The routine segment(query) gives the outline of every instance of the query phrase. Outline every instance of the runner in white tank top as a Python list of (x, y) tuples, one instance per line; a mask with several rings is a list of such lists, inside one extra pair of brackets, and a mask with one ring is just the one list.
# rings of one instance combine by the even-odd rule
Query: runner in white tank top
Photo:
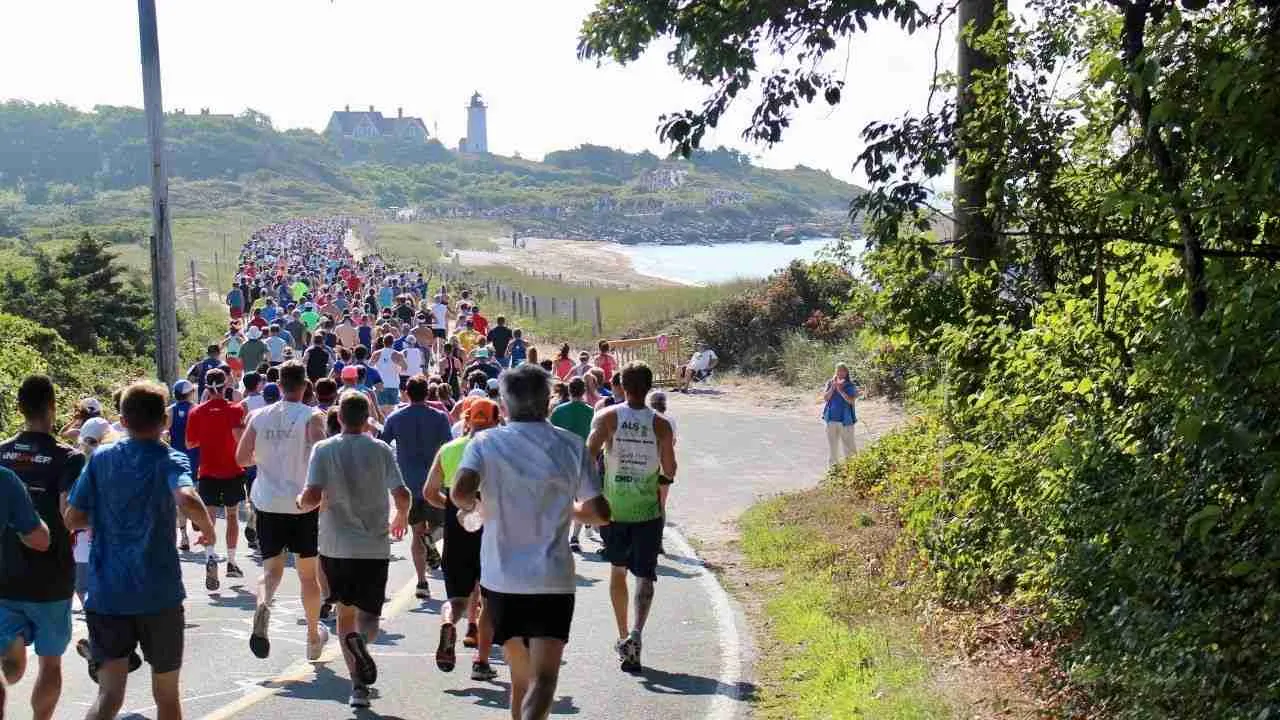
[(306, 657), (312, 660), (318, 659), (328, 638), (327, 629), (319, 623), (322, 601), (318, 575), (318, 511), (302, 512), (297, 505), (297, 497), (304, 491), (312, 446), (325, 437), (324, 416), (301, 402), (306, 383), (305, 367), (296, 360), (280, 365), (281, 401), (265, 407), (251, 415), (237, 451), (237, 459), (259, 468), (250, 494), (256, 514), (259, 547), (263, 561), (263, 572), (258, 583), (257, 602), (249, 644), (252, 652), (257, 658), (266, 658), (271, 650), (268, 635), (271, 602), (282, 578), (287, 552), (294, 553), (308, 631)]

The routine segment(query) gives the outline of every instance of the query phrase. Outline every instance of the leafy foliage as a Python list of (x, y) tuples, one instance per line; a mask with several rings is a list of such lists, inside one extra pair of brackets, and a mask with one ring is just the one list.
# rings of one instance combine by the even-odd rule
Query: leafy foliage
[[(1280, 641), (1274, 620), (1280, 605), (1276, 481), (1280, 466), (1275, 437), (1280, 243), (1275, 242), (1280, 186), (1273, 127), (1280, 110), (1280, 4), (1253, 0), (1031, 0), (1024, 14), (1001, 13), (988, 32), (965, 36), (998, 64), (970, 87), (973, 105), (958, 127), (955, 100), (943, 99), (920, 116), (869, 125), (859, 163), (873, 185), (852, 207), (865, 215), (874, 249), (864, 260), (868, 280), (879, 290), (868, 312), (875, 326), (938, 358), (936, 384), (917, 399), (930, 402), (936, 417), (852, 462), (841, 479), (895, 500), (940, 597), (955, 602), (1016, 602), (1037, 613), (1030, 637), (1062, 640), (1061, 662), (1088, 707), (1061, 707), (1062, 712), (1132, 718), (1263, 718), (1280, 704)], [(905, 8), (907, 3), (627, 3), (605, 0), (585, 24), (581, 54), (632, 60), (657, 38), (674, 36), (676, 69), (712, 87), (703, 109), (664, 117), (660, 132), (678, 149), (689, 153), (757, 71), (758, 51), (797, 52), (808, 38), (848, 36), (861, 19)], [(980, 163), (993, 181), (981, 211), (994, 220), (992, 263), (962, 269), (930, 183), (956, 162), (962, 175)], [(783, 66), (767, 83), (747, 135), (775, 143), (789, 118), (775, 110), (818, 98), (822, 84)], [(893, 16), (903, 27), (940, 26), (951, 6), (930, 15)], [(980, 151), (957, 156), (957, 136)], [(753, 314), (742, 310), (733, 319), (749, 329)], [(954, 77), (942, 76), (936, 89), (954, 90)]]
[(144, 353), (148, 337), (150, 301), (137, 278), (128, 278), (108, 249), (108, 244), (84, 234), (78, 242), (52, 256), (42, 251), (35, 252), (33, 269), (28, 273), (13, 270), (3, 276), (0, 305), (4, 312), (28, 318), (38, 318), (45, 326), (55, 330), (74, 348), (81, 351), (97, 351), (122, 355)]

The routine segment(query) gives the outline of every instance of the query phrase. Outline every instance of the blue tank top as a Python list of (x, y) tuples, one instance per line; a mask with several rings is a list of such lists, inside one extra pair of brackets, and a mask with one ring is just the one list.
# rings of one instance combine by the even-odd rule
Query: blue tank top
[(169, 408), (171, 420), (170, 439), (171, 448), (186, 452), (186, 426), (189, 414), (193, 406), (192, 402), (183, 401), (172, 404)]

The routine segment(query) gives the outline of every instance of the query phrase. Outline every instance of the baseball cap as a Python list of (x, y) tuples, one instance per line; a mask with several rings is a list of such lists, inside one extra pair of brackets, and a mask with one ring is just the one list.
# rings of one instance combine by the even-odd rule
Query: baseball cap
[(250, 339), (259, 339), (261, 336), (261, 332), (260, 328), (255, 325), (251, 325), (246, 331), (246, 336)]
[(96, 443), (100, 443), (110, 431), (111, 427), (111, 423), (104, 418), (100, 417), (96, 417), (86, 420), (81, 427), (79, 436), (82, 441), (90, 440)]
[(486, 387), (490, 390), (495, 390), (499, 389), (499, 380), (495, 378), (488, 379)]
[(195, 386), (190, 382), (184, 379), (176, 382), (173, 387), (173, 392), (176, 398), (177, 397), (185, 396), (193, 390)]
[(359, 372), (357, 367), (353, 365), (348, 365), (343, 367), (340, 378), (345, 381), (357, 381), (359, 376)]
[(101, 401), (94, 397), (88, 397), (81, 400), (80, 403), (81, 408), (87, 412), (94, 413), (101, 413), (102, 409)]
[(465, 425), (472, 430), (481, 430), (493, 427), (499, 424), (500, 416), (499, 406), (493, 401), (486, 398), (478, 398), (465, 409)]
[(276, 383), (269, 383), (262, 389), (262, 396), (264, 401), (269, 404), (277, 402), (281, 399), (281, 391), (280, 386)]

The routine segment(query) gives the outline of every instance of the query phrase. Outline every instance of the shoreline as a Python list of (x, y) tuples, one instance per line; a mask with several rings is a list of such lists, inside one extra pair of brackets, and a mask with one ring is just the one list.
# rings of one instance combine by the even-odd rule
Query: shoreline
[(510, 238), (498, 238), (492, 239), (498, 250), (455, 250), (454, 254), (464, 266), (502, 265), (527, 273), (561, 274), (565, 282), (640, 289), (645, 288), (692, 286), (697, 284), (677, 279), (641, 273), (637, 270), (631, 257), (616, 242), (596, 240), (574, 240), (530, 237), (521, 239), (527, 246), (519, 248), (510, 247)]

